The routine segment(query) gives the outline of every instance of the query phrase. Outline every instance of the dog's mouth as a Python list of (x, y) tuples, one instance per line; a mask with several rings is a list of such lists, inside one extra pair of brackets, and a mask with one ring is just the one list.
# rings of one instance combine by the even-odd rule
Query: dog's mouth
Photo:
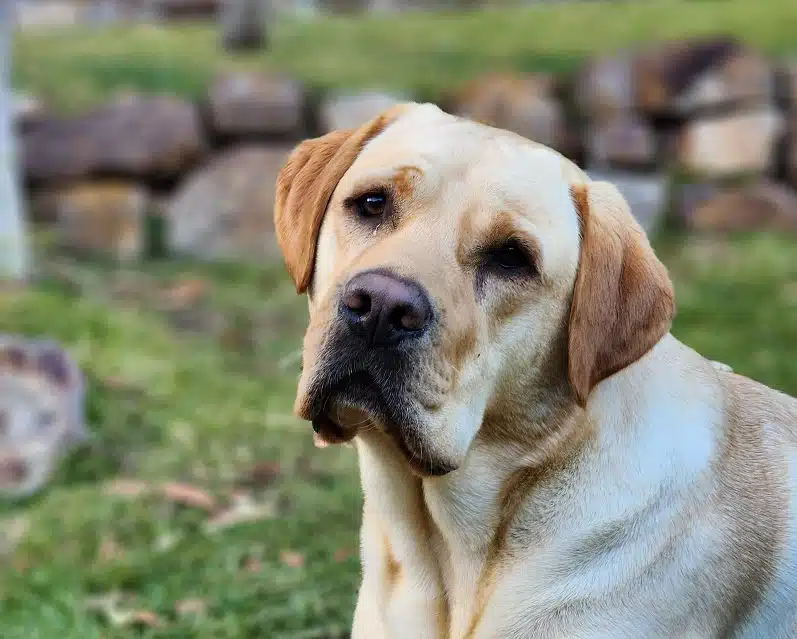
[(424, 447), (419, 434), (421, 429), (411, 410), (396, 400), (403, 393), (384, 391), (368, 371), (357, 371), (341, 378), (333, 383), (319, 384), (310, 393), (311, 400), (303, 416), (310, 420), (317, 437), (323, 445), (338, 444), (350, 441), (364, 430), (372, 429), (385, 433), (391, 438), (408, 462), (412, 471), (420, 476), (440, 476), (452, 471), (453, 467), (439, 462), (424, 454)]
[(384, 429), (390, 420), (389, 413), (381, 392), (372, 376), (363, 370), (344, 376), (333, 384), (317, 389), (312, 395), (311, 405), (308, 415), (315, 432), (324, 444), (333, 444), (344, 443), (354, 438), (362, 429), (369, 428)]

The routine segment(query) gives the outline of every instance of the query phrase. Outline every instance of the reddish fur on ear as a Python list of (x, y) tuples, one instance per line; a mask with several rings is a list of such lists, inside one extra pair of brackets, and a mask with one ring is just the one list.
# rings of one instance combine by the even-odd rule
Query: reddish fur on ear
[(328, 204), (338, 183), (357, 157), (365, 143), (380, 133), (397, 117), (401, 110), (400, 106), (389, 110), (357, 129), (334, 131), (321, 137), (304, 141), (295, 148), (277, 177), (275, 209), (275, 227), (277, 239), (284, 261), (298, 293), (305, 293), (312, 279), (318, 235)]
[(601, 181), (571, 187), (571, 193), (581, 221), (582, 241), (579, 266), (573, 294), (569, 323), (568, 364), (569, 382), (578, 402), (584, 407), (590, 392), (599, 382), (641, 358), (669, 331), (675, 313), (674, 292), (667, 270), (654, 253), (644, 232), (632, 215), (624, 199), (613, 185)]

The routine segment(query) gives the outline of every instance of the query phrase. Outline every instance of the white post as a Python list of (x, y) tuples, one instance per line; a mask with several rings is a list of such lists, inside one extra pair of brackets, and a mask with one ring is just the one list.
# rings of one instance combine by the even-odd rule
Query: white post
[(0, 279), (11, 278), (22, 281), (28, 274), (28, 254), (16, 163), (12, 124), (11, 68), (13, 1), (0, 0)]

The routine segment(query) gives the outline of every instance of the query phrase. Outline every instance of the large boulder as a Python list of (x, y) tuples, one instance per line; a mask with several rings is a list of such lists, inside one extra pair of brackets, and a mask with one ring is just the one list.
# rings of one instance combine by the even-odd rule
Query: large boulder
[(210, 90), (208, 98), (208, 108), (211, 125), (215, 134), (220, 137), (284, 136), (298, 138), (302, 134), (306, 99), (303, 88), (296, 80), (281, 74), (239, 71), (223, 73), (217, 76)]
[(701, 110), (767, 104), (773, 100), (775, 93), (775, 72), (763, 55), (746, 47), (734, 38), (712, 37), (662, 43), (641, 52), (634, 65), (634, 82), (637, 107), (649, 115), (684, 117)]
[(17, 499), (27, 497), (41, 490), (51, 478), (59, 460), (75, 446), (88, 440), (89, 436), (85, 426), (84, 383), (83, 375), (73, 360), (63, 349), (53, 342), (34, 341), (18, 336), (0, 335), (0, 498)]
[(797, 193), (789, 187), (765, 180), (756, 183), (734, 188), (720, 193), (698, 205), (686, 215), (686, 222), (692, 230), (707, 232), (744, 232), (765, 230), (779, 232), (797, 233)]
[(291, 147), (246, 146), (232, 149), (219, 156), (187, 179), (170, 202), (167, 213), (167, 238), (172, 251), (205, 260), (260, 260), (278, 255), (273, 224), (273, 211), (277, 175), (290, 153)]
[(72, 251), (93, 253), (111, 257), (120, 261), (128, 261), (140, 258), (146, 249), (146, 218), (150, 208), (150, 198), (146, 189), (133, 183), (110, 181), (80, 183), (47, 190), (34, 197), (31, 204), (32, 217), (37, 221), (53, 223), (58, 244), (63, 248)]
[(586, 152), (588, 165), (597, 167), (646, 168), (654, 166), (658, 157), (658, 145), (655, 132), (650, 124), (640, 117), (630, 112), (618, 112), (615, 116), (592, 123), (588, 129), (586, 139)]
[(632, 213), (647, 234), (654, 234), (662, 224), (667, 210), (670, 187), (670, 178), (664, 173), (643, 174), (631, 173), (626, 171), (590, 169), (586, 172), (591, 180), (609, 182), (616, 186), (618, 190), (628, 203)]
[(205, 152), (206, 146), (199, 116), (194, 106), (176, 98), (163, 96), (149, 97), (127, 95), (76, 118), (47, 120), (22, 137), (21, 149), (25, 176), (33, 182), (47, 182), (99, 176), (131, 177), (146, 180), (173, 180), (199, 160)]
[(723, 177), (746, 174), (760, 174), (768, 172), (773, 166), (777, 143), (783, 130), (783, 118), (776, 110), (767, 107), (754, 110), (738, 112), (729, 115), (689, 121), (677, 135), (675, 150), (679, 167), (687, 173), (713, 177)]
[(374, 90), (367, 90), (358, 93), (329, 95), (322, 101), (319, 111), (319, 125), (323, 133), (341, 129), (356, 128), (397, 104), (408, 101), (410, 99), (400, 95)]
[(634, 66), (634, 57), (631, 52), (623, 51), (612, 55), (600, 56), (589, 59), (576, 75), (573, 90), (574, 101), (581, 114), (591, 121), (598, 122), (615, 117), (619, 113), (631, 111), (636, 106), (636, 98)]
[(555, 83), (552, 77), (541, 74), (490, 73), (474, 79), (452, 95), (449, 107), (454, 114), (486, 124), (511, 131), (529, 139), (561, 151), (566, 147), (566, 125), (563, 109), (555, 95)]

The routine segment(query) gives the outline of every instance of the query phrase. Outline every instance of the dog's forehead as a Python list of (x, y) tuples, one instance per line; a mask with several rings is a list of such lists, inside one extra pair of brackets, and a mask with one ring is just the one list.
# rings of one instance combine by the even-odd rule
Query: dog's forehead
[(557, 245), (552, 249), (569, 255), (579, 244), (579, 223), (570, 192), (571, 186), (588, 182), (586, 175), (574, 164), (556, 151), (512, 133), (448, 114), (433, 105), (412, 105), (384, 131), (367, 144), (341, 181), (341, 192), (347, 192), (371, 181), (398, 179), (410, 185), (404, 195), (438, 209), (440, 203), (445, 203), (445, 213), (455, 216), (467, 211), (479, 218), (472, 221), (478, 226), (488, 226), (496, 213), (507, 211), (516, 214), (528, 231), (536, 235), (542, 243)]
[(574, 164), (556, 151), (512, 133), (448, 114), (433, 105), (413, 104), (404, 110), (403, 114), (384, 131), (367, 144), (342, 180), (345, 185), (410, 173), (414, 186), (428, 193), (445, 185), (453, 185), (461, 191), (523, 204), (539, 209), (559, 212), (568, 200), (571, 185), (589, 182), (587, 176)]

